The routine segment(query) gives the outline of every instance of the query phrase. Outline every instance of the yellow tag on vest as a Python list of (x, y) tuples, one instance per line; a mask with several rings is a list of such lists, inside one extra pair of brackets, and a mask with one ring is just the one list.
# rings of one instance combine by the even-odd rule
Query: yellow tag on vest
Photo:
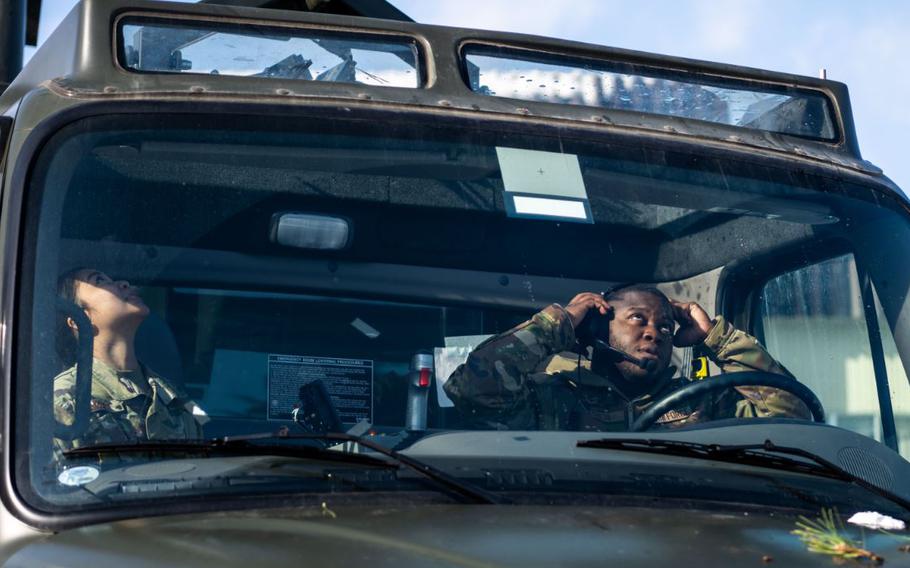
[(701, 379), (709, 377), (709, 359), (703, 355), (692, 360), (692, 379)]

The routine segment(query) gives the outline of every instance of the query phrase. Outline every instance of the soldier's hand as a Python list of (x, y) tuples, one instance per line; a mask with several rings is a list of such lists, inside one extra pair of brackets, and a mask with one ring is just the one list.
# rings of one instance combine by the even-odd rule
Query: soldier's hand
[(585, 292), (577, 295), (569, 302), (565, 309), (571, 318), (573, 327), (577, 327), (582, 322), (589, 311), (594, 310), (605, 316), (611, 307), (604, 299), (601, 293)]
[(678, 347), (687, 347), (701, 343), (712, 329), (714, 324), (703, 308), (695, 302), (684, 303), (671, 300), (674, 313), (674, 319), (681, 325), (674, 335), (673, 344)]

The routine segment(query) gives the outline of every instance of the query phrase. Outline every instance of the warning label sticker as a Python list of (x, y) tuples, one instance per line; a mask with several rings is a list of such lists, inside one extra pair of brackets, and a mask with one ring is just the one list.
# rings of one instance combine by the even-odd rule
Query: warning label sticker
[(300, 388), (310, 382), (320, 379), (325, 386), (341, 421), (347, 423), (356, 423), (364, 420), (373, 423), (373, 360), (268, 354), (268, 420), (291, 420), (293, 411), (300, 400)]

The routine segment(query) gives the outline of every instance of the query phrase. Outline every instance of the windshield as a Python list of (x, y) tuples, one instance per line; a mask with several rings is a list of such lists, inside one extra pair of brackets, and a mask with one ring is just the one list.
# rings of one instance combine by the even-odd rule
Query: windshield
[[(395, 484), (385, 472), (347, 484), (325, 478), (326, 465), (289, 458), (195, 456), (192, 466), (165, 451), (97, 456), (70, 453), (76, 448), (203, 440), (283, 430), (287, 433), (353, 432), (399, 450), (421, 446), (425, 455), (469, 457), (504, 431), (570, 433), (560, 442), (532, 444), (536, 459), (555, 463), (571, 454), (579, 437), (628, 432), (657, 437), (697, 432), (707, 443), (743, 430), (760, 437), (785, 426), (805, 451), (822, 452), (822, 436), (846, 436), (862, 463), (858, 439), (910, 456), (910, 389), (905, 371), (908, 217), (898, 206), (866, 186), (740, 156), (560, 131), (531, 131), (521, 125), (463, 129), (429, 125), (424, 121), (235, 116), (227, 128), (222, 119), (201, 115), (133, 115), (81, 120), (57, 133), (39, 156), (28, 195), (16, 393), (27, 491), (46, 508), (67, 508), (189, 494), (362, 489), (370, 478), (385, 489)], [(735, 375), (749, 378), (660, 407), (661, 400), (693, 384), (713, 384)], [(450, 447), (440, 440), (457, 431), (475, 436)], [(333, 464), (330, 471), (367, 465)]]

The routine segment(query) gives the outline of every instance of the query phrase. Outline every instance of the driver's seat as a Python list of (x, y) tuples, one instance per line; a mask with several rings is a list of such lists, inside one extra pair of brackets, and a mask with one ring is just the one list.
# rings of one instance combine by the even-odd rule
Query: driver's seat
[(137, 358), (147, 367), (176, 386), (183, 387), (183, 373), (182, 362), (176, 340), (173, 333), (167, 323), (154, 313), (150, 313), (139, 327), (135, 340)]

